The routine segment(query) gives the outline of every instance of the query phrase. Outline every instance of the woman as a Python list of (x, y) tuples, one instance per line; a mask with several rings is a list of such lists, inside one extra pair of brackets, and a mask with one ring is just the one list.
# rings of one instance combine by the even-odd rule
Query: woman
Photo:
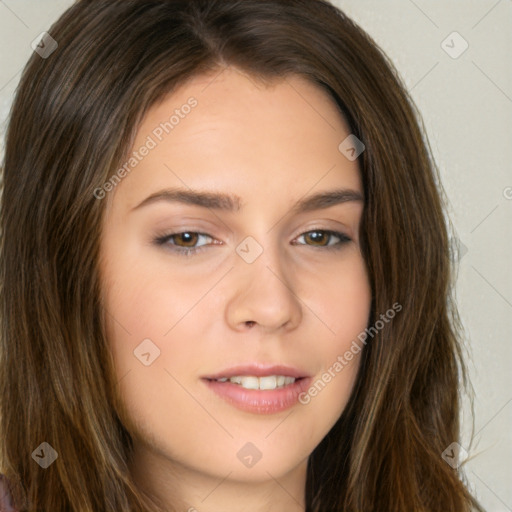
[(16, 510), (273, 511), (456, 511), (483, 510), (465, 487), (459, 463), (449, 464), (441, 454), (459, 439), (459, 377), (465, 378), (456, 308), (451, 300), (452, 273), (440, 185), (417, 114), (391, 63), (367, 35), (332, 4), (319, 0), (114, 0), (76, 3), (53, 25), (41, 51), (31, 57), (21, 81), (10, 119), (3, 172), (1, 273), (2, 359), (0, 374), (0, 467), (8, 480)]

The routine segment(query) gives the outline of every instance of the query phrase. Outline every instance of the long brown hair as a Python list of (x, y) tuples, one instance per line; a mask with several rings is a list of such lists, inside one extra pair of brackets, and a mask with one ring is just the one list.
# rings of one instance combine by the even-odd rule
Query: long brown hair
[[(444, 216), (445, 199), (420, 116), (390, 61), (367, 34), (339, 10), (324, 0), (79, 0), (48, 31), (59, 47), (50, 55), (33, 54), (24, 70), (12, 109), (6, 142), (1, 210), (0, 297), (0, 469), (12, 483), (19, 509), (53, 511), (160, 511), (155, 500), (136, 485), (128, 469), (133, 440), (119, 418), (115, 372), (105, 332), (98, 264), (100, 235), (105, 203), (93, 193), (114, 174), (127, 154), (141, 119), (153, 104), (195, 75), (234, 66), (267, 83), (295, 74), (310, 79), (333, 97), (353, 132), (366, 146), (358, 161), (366, 200), (359, 235), (373, 293), (369, 326), (396, 302), (404, 309), (365, 345), (353, 395), (339, 420), (309, 457), (306, 490), (306, 512), (386, 512), (483, 510), (467, 490), (463, 473), (443, 461), (442, 452), (459, 438), (460, 381), (467, 387), (460, 322), (452, 295), (454, 272), (449, 249), (450, 222)], [(42, 442), (48, 442), (59, 456), (45, 471), (30, 456)]]

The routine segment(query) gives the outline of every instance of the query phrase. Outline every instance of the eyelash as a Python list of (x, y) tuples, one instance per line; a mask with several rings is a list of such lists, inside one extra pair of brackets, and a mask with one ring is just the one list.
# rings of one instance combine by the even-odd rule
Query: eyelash
[[(172, 251), (179, 255), (188, 257), (203, 251), (208, 246), (201, 246), (197, 248), (182, 248), (173, 244), (168, 244), (169, 241), (175, 236), (186, 234), (195, 234), (214, 239), (209, 234), (192, 231), (181, 231), (183, 232), (178, 232), (159, 236), (154, 239), (154, 243), (158, 246), (170, 245)], [(338, 251), (342, 249), (344, 245), (353, 240), (343, 233), (331, 230), (316, 228), (302, 233), (299, 237), (312, 233), (317, 232), (325, 233), (332, 236), (338, 237), (341, 241), (336, 244), (323, 246), (310, 246), (316, 249), (325, 249), (331, 251)], [(306, 244), (294, 244), (297, 245), (308, 245)]]

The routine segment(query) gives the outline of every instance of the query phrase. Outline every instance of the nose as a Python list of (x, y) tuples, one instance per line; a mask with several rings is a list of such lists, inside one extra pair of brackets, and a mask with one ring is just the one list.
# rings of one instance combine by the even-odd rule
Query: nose
[(256, 324), (264, 331), (272, 332), (282, 328), (289, 330), (296, 328), (302, 319), (302, 303), (300, 298), (297, 294), (299, 276), (293, 274), (290, 267), (283, 259), (283, 255), (276, 249), (271, 249), (267, 244), (262, 253), (257, 259), (250, 263), (237, 256), (234, 271), (230, 273), (229, 293), (226, 308), (227, 322), (233, 330), (243, 330)]

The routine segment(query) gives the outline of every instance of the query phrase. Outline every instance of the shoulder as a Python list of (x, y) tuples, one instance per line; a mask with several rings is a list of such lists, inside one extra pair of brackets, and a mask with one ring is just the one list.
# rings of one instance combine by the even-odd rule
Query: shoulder
[(13, 508), (11, 496), (7, 480), (3, 474), (0, 474), (0, 512), (16, 512), (14, 508)]

